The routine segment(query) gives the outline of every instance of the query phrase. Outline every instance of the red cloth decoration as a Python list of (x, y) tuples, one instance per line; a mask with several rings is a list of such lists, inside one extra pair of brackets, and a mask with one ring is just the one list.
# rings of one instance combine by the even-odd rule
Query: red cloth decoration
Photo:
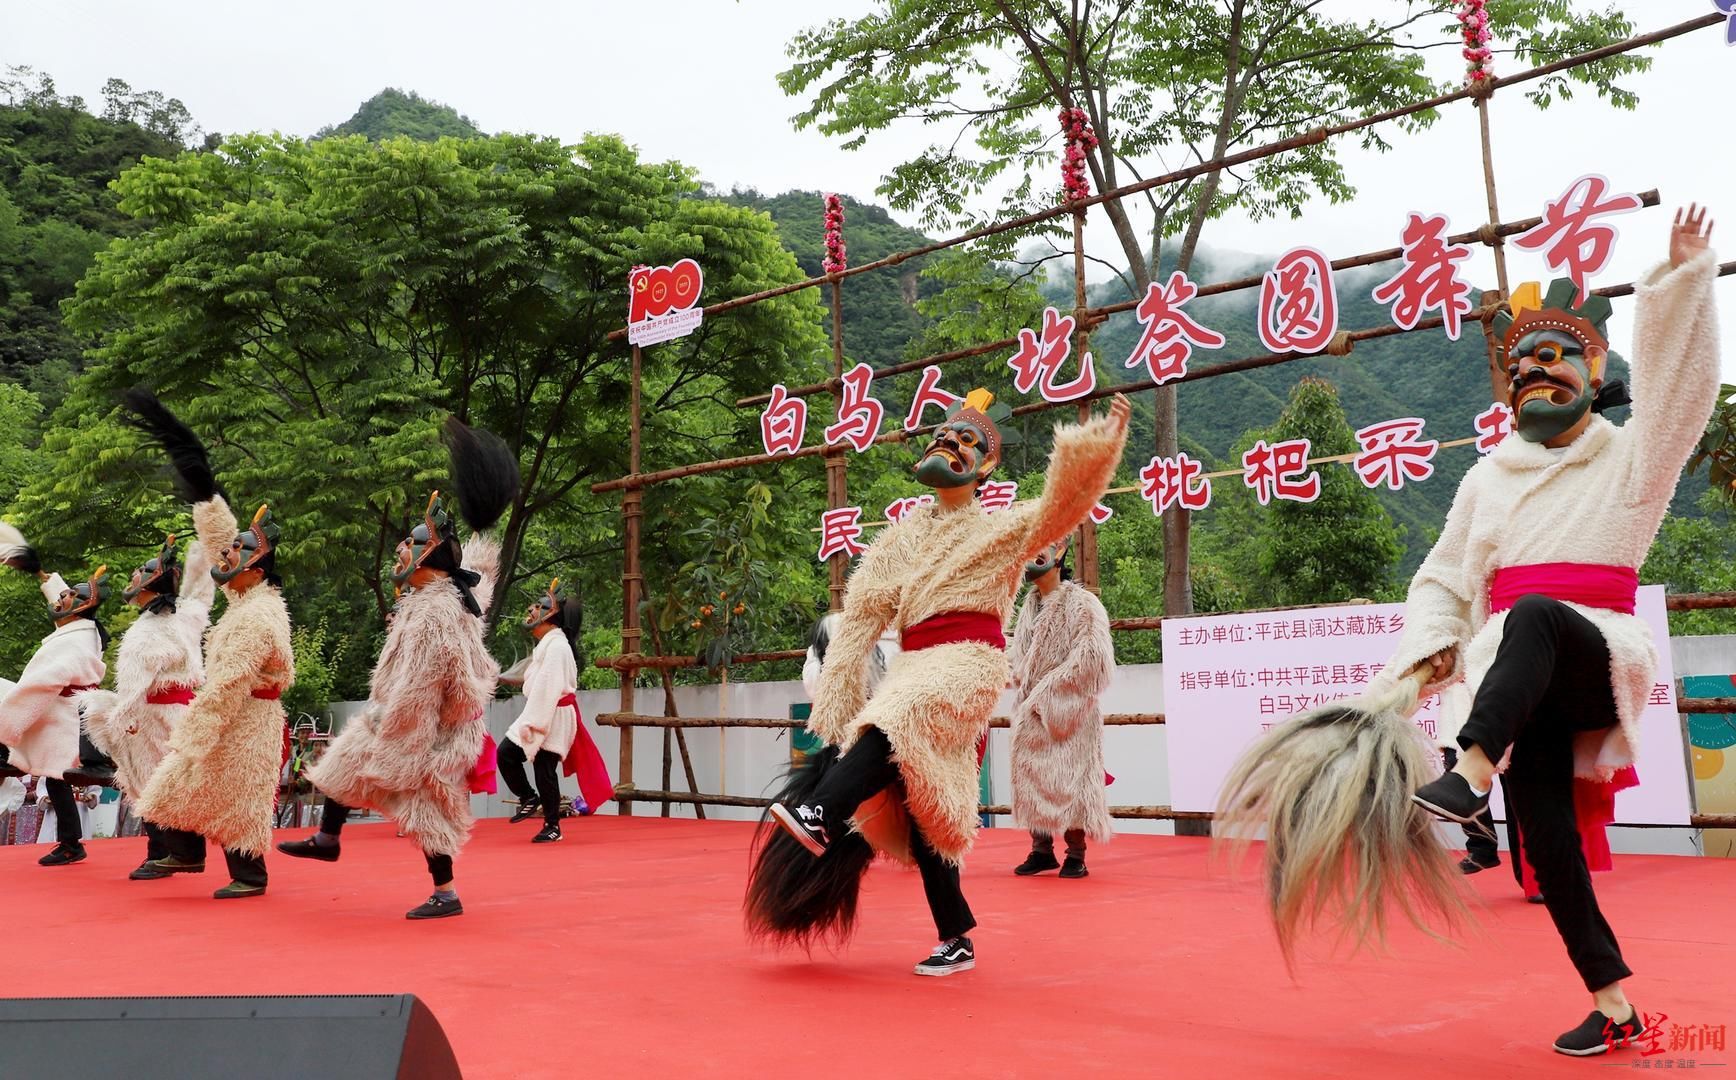
[(485, 731), (479, 755), (467, 778), (468, 788), (471, 794), (494, 794), (498, 792), (496, 754), (496, 745), (491, 734)]
[[(1488, 587), (1490, 614), (1509, 610), (1523, 595), (1540, 594), (1559, 600), (1633, 615), (1639, 578), (1635, 568), (1598, 564), (1570, 563), (1546, 563), (1500, 568)], [(1588, 870), (1607, 871), (1613, 868), (1606, 829), (1614, 820), (1614, 794), (1638, 785), (1637, 771), (1630, 765), (1617, 770), (1609, 783), (1574, 778), (1575, 815)], [(1520, 841), (1520, 850), (1513, 854), (1520, 861), (1521, 885), (1528, 896), (1541, 894), (1533, 870), (1523, 852), (1522, 837), (1515, 826), (1515, 835)]]
[(59, 696), (67, 698), (73, 697), (76, 693), (97, 689), (98, 684), (88, 684), (84, 685), (71, 685), (63, 687), (59, 692)]
[(265, 700), (280, 700), (282, 695), (282, 687), (262, 687), (251, 690), (251, 696), (256, 699)]
[(557, 707), (571, 707), (575, 713), (575, 732), (573, 741), (563, 762), (563, 774), (576, 777), (581, 795), (587, 806), (594, 811), (614, 796), (614, 786), (603, 758), (587, 730), (575, 694), (568, 693), (557, 702)]
[(1564, 562), (1505, 567), (1496, 571), (1489, 587), (1489, 611), (1493, 614), (1510, 609), (1524, 594), (1540, 594), (1561, 601), (1610, 610), (1630, 615), (1635, 613), (1638, 574), (1636, 568), (1617, 566)]
[(979, 642), (1003, 650), (1006, 646), (1002, 624), (996, 616), (988, 613), (959, 611), (939, 613), (903, 630), (900, 642), (902, 651), (916, 651), (940, 645), (967, 642)]
[(170, 686), (148, 693), (146, 700), (148, 704), (157, 705), (189, 705), (195, 700), (195, 691), (192, 687), (178, 686)]

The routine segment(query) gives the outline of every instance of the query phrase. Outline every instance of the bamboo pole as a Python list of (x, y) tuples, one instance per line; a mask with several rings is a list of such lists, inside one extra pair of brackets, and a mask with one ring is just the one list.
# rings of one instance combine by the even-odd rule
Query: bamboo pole
[[(628, 727), (632, 726), (659, 727), (676, 729), (711, 728), (797, 729), (804, 727), (804, 722), (775, 717), (737, 717), (731, 716), (679, 717), (621, 713), (601, 713), (592, 721), (600, 726)], [(1166, 723), (1165, 715), (1153, 713), (1114, 713), (1103, 715), (1104, 726), (1160, 726)], [(990, 728), (1010, 728), (1010, 717), (993, 717), (989, 723)]]
[[(624, 527), (623, 606), (622, 649), (627, 656), (641, 652), (642, 632), (640, 626), (639, 602), (643, 582), (640, 546), (643, 510), (643, 491), (636, 488), (623, 493), (622, 504)], [(631, 472), (638, 473), (642, 466), (642, 351), (639, 345), (633, 345), (631, 353), (629, 456)], [(618, 778), (622, 783), (634, 783), (634, 729), (628, 728), (622, 731), (619, 745)], [(622, 712), (633, 712), (637, 669), (620, 668), (620, 708)], [(619, 814), (631, 817), (633, 808), (629, 802), (619, 806)]]
[[(1096, 364), (1089, 353), (1091, 323), (1086, 294), (1084, 237), (1086, 218), (1085, 210), (1081, 208), (1075, 212), (1073, 222), (1074, 244), (1075, 304), (1076, 336), (1074, 351), (1082, 367)], [(1088, 515), (1080, 524), (1077, 531), (1077, 550), (1074, 564), (1077, 568), (1080, 584), (1095, 595), (1100, 592), (1100, 582), (1096, 523)], [(1079, 422), (1084, 423), (1090, 419), (1090, 406), (1082, 401), (1078, 409)]]
[[(825, 457), (828, 510), (835, 510), (848, 506), (847, 485), (847, 461), (843, 446), (830, 446)], [(844, 353), (841, 280), (835, 276), (831, 282), (830, 297), (832, 322), (831, 337), (834, 381), (841, 386), (844, 369)], [(846, 551), (833, 552), (828, 560), (829, 590), (829, 611), (842, 611), (849, 557)]]
[[(706, 306), (702, 315), (710, 316), (742, 306), (815, 287), (833, 279), (899, 265), (905, 261), (998, 234), (1028, 228), (1068, 214), (1077, 207), (1089, 207), (1319, 143), (1331, 138), (1471, 98), (1482, 92), (1467, 88), (1308, 132), (1199, 163), (1104, 192), (1076, 204), (1067, 203), (974, 230), (838, 272), (788, 284)], [(1490, 89), (1522, 84), (1557, 72), (1660, 43), (1685, 34), (1724, 24), (1726, 16), (1715, 12), (1489, 82)], [(609, 332), (606, 340), (613, 341), (626, 337), (626, 327)]]

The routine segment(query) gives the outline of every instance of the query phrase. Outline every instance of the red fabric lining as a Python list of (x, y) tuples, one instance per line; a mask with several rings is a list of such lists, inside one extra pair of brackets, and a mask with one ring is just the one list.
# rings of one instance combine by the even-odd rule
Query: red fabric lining
[(178, 686), (171, 686), (149, 693), (146, 698), (147, 704), (158, 705), (189, 705), (195, 700), (195, 691), (192, 687)]
[(916, 651), (944, 644), (979, 642), (1004, 650), (1006, 643), (1001, 622), (996, 616), (987, 613), (958, 611), (939, 613), (904, 629), (901, 634), (901, 650)]

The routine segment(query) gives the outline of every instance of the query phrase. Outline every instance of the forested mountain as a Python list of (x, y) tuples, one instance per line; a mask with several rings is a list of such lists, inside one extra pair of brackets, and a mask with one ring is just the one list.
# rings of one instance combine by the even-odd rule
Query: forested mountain
[(375, 142), (401, 136), (423, 141), (433, 141), (442, 137), (470, 138), (484, 134), (475, 124), (452, 107), (428, 100), (415, 93), (388, 87), (362, 104), (350, 119), (340, 124), (321, 129), (313, 138), (359, 134)]

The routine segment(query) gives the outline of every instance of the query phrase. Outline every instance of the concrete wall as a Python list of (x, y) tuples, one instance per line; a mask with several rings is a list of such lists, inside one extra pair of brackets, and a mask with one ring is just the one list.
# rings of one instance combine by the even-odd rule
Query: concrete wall
[[(766, 729), (698, 729), (685, 732), (700, 791), (738, 795), (763, 795), (772, 790), (788, 761), (789, 741), (786, 732)], [(1104, 758), (1116, 781), (1109, 793), (1112, 805), (1160, 805), (1169, 803), (1167, 740), (1163, 726), (1106, 728)], [(787, 717), (790, 705), (807, 700), (799, 681), (681, 687), (675, 692), (679, 714), (754, 717)], [(1164, 712), (1162, 664), (1121, 666), (1102, 705), (1108, 713)], [(1675, 675), (1736, 673), (1736, 635), (1671, 639)], [(1697, 833), (1690, 830), (1616, 829), (1610, 831), (1614, 851), (1688, 854), (1697, 852)], [(635, 733), (633, 782), (641, 789), (662, 789), (663, 730), (640, 728)], [(994, 801), (1009, 800), (1008, 730), (992, 731), (989, 758)], [(521, 698), (492, 702), (487, 715), (490, 730), (498, 743), (519, 712)], [(620, 729), (588, 725), (613, 777), (619, 761)], [(617, 690), (581, 692), (579, 705), (587, 718), (618, 709)], [(496, 796), (472, 796), (477, 816), (510, 816), (513, 800), (503, 787)], [(1125, 832), (1172, 834), (1170, 822), (1123, 820), (1116, 827)], [(760, 815), (756, 809), (707, 806), (708, 818), (753, 820)], [(661, 713), (664, 700), (661, 689), (640, 689), (639, 711)], [(688, 791), (678, 750), (672, 746), (670, 790)], [(332, 710), (340, 720), (360, 707), (358, 703), (339, 703)], [(639, 802), (635, 814), (657, 815), (661, 807)], [(693, 817), (692, 806), (675, 806), (672, 816)], [(998, 712), (1005, 716), (1011, 705), (1010, 694), (1004, 695)], [(564, 777), (563, 787), (569, 794), (576, 790), (573, 780)], [(599, 812), (614, 813), (612, 802)]]

